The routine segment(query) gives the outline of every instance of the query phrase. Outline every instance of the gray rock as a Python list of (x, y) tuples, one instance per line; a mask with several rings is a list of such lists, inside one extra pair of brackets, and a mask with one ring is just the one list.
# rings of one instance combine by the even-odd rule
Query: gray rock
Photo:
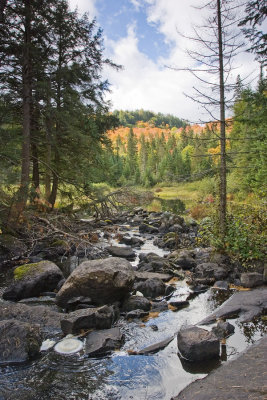
[(49, 291), (53, 291), (57, 286), (59, 282), (63, 277), (61, 270), (57, 266), (57, 265), (50, 261), (42, 261), (37, 263), (32, 264), (28, 264), (17, 267), (14, 272), (15, 279), (13, 283), (7, 288), (3, 294), (3, 299), (8, 300), (17, 301), (26, 298), (35, 297), (39, 296), (42, 292)]
[(195, 285), (190, 287), (191, 292), (192, 291), (190, 296), (190, 298), (192, 294), (194, 296), (199, 294), (202, 293), (206, 292), (209, 288), (209, 286), (201, 284), (197, 285)]
[(91, 298), (82, 296), (77, 296), (79, 297), (74, 297), (69, 300), (66, 304), (67, 311), (68, 310), (72, 310), (76, 308), (81, 305), (84, 306), (91, 305), (92, 301)]
[(267, 309), (267, 288), (263, 287), (249, 291), (242, 291), (234, 293), (232, 297), (225, 302), (214, 312), (209, 316), (198, 323), (204, 325), (215, 322), (219, 318), (228, 318), (240, 316), (240, 322), (248, 322), (259, 315)]
[(229, 322), (219, 321), (217, 324), (217, 326), (212, 328), (212, 331), (220, 340), (228, 337), (234, 333), (235, 331), (235, 327), (231, 324)]
[[(196, 380), (185, 388), (179, 395), (172, 398), (172, 400), (234, 400), (266, 400), (266, 375), (266, 367), (267, 341), (266, 335), (244, 351), (236, 358), (224, 363), (210, 373), (204, 378)], [(209, 371), (204, 372), (206, 375)]]
[(141, 272), (154, 272), (154, 269), (151, 263), (147, 263), (147, 264), (140, 263), (138, 266), (138, 270)]
[(249, 272), (247, 273), (242, 273), (240, 278), (241, 282), (241, 285), (248, 288), (251, 288), (262, 285), (264, 283), (263, 280), (263, 274), (262, 274), (255, 272)]
[(195, 274), (196, 278), (215, 278), (215, 280), (223, 280), (228, 275), (228, 271), (224, 268), (220, 266), (216, 263), (212, 263), (208, 262), (207, 263), (203, 263), (198, 265), (195, 269)]
[(169, 232), (183, 232), (184, 228), (180, 225), (179, 224), (175, 224), (169, 227)]
[(152, 261), (153, 260), (157, 260), (162, 258), (157, 254), (155, 253), (151, 252), (149, 253), (140, 253), (139, 256), (140, 261), (145, 261), (143, 262), (148, 263)]
[(151, 225), (150, 224), (142, 223), (141, 225), (140, 223), (139, 229), (140, 233), (146, 233), (155, 234), (159, 233), (159, 229), (158, 228)]
[(125, 300), (123, 304), (122, 309), (124, 311), (130, 311), (138, 309), (140, 309), (144, 311), (149, 311), (151, 307), (151, 305), (148, 299), (144, 297), (140, 296), (136, 296), (134, 295)]
[(153, 279), (148, 279), (144, 282), (140, 282), (135, 286), (136, 290), (140, 291), (144, 296), (150, 298), (154, 298), (165, 294), (165, 291), (166, 287), (162, 280), (158, 278), (151, 278)]
[(125, 244), (129, 246), (137, 247), (143, 245), (144, 243), (145, 242), (141, 239), (134, 236), (123, 236), (121, 240), (120, 239), (120, 243)]
[(148, 313), (150, 312), (139, 309), (136, 309), (131, 311), (126, 314), (126, 318), (127, 320), (131, 319), (142, 318), (150, 314)]
[(168, 259), (170, 259), (177, 265), (178, 265), (185, 270), (190, 270), (196, 267), (196, 262), (193, 256), (194, 254), (192, 250), (177, 250), (173, 252), (168, 256)]
[(160, 260), (160, 258), (156, 260), (153, 260), (149, 263), (152, 267), (154, 272), (163, 272), (163, 273), (167, 270), (171, 269), (170, 263), (166, 260), (162, 258)]
[(120, 348), (122, 344), (123, 340), (123, 336), (119, 328), (115, 327), (110, 329), (97, 331), (94, 331), (88, 334), (86, 338), (86, 342), (85, 351), (88, 355), (92, 357), (97, 356), (103, 356), (109, 354), (110, 352)]
[(175, 292), (176, 288), (170, 285), (169, 285), (167, 286), (166, 287), (165, 292), (165, 296), (167, 296), (167, 297), (171, 295), (171, 294)]
[(94, 304), (99, 305), (120, 301), (129, 294), (132, 288), (135, 276), (132, 266), (126, 259), (111, 257), (110, 258), (98, 260), (86, 261), (79, 265), (68, 278), (56, 296), (56, 301), (58, 305), (65, 307), (70, 298), (82, 296), (91, 298)]
[(194, 283), (197, 285), (214, 285), (215, 281), (215, 278), (213, 277), (207, 277), (205, 278), (198, 278), (194, 279)]
[(107, 248), (108, 252), (114, 257), (119, 257), (129, 259), (134, 259), (136, 255), (135, 254), (131, 247), (127, 246), (128, 247), (110, 246), (108, 247)]
[(65, 314), (61, 319), (61, 329), (65, 335), (70, 334), (78, 333), (82, 330), (95, 329), (107, 329), (111, 327), (116, 318), (116, 314), (113, 307), (103, 306), (96, 308), (88, 308), (74, 311), (68, 314)]
[(189, 306), (189, 304), (190, 304), (188, 300), (181, 301), (181, 300), (179, 301), (173, 301), (169, 302), (169, 304), (177, 309), (179, 309)]
[(159, 342), (146, 347), (136, 352), (136, 354), (143, 355), (147, 355), (156, 353), (161, 350), (165, 348), (174, 338), (174, 336), (173, 336), (166, 338), (166, 339)]
[(179, 331), (177, 339), (178, 339), (178, 348), (181, 356), (189, 361), (193, 362), (197, 362), (214, 358), (218, 358), (220, 353), (220, 344), (219, 339), (215, 335), (215, 334), (204, 329), (193, 326)]
[(2, 320), (0, 323), (0, 363), (19, 363), (27, 361), (32, 358), (38, 355), (42, 341), (42, 339), (39, 325), (35, 324), (31, 324), (19, 321), (13, 320)]
[(151, 302), (151, 312), (163, 312), (168, 310), (168, 304), (166, 300), (162, 300), (161, 302)]
[(150, 272), (142, 272), (136, 271), (135, 273), (136, 281), (144, 281), (148, 279), (156, 278), (160, 279), (164, 282), (165, 282), (169, 281), (172, 277), (172, 275), (170, 274), (166, 274)]
[(229, 285), (227, 281), (216, 281), (213, 287), (213, 288), (218, 289), (225, 290), (229, 290)]
[(64, 314), (51, 310), (45, 306), (30, 306), (25, 304), (19, 303), (0, 302), (0, 320), (12, 319), (23, 322), (28, 323), (32, 325), (37, 324), (39, 325), (43, 336), (47, 337), (53, 334), (60, 332), (60, 320)]

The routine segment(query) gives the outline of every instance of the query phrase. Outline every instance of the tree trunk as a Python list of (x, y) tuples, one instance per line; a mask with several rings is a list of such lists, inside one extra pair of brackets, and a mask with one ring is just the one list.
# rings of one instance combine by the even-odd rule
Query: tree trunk
[(49, 202), (51, 205), (53, 210), (54, 207), (57, 195), (58, 187), (58, 176), (54, 171), (53, 174), (53, 181), (52, 190), (49, 198)]
[(33, 142), (31, 146), (32, 152), (32, 158), (33, 166), (32, 175), (32, 179), (33, 185), (35, 189), (39, 189), (40, 185), (39, 168), (38, 152), (37, 145), (34, 143)]
[(3, 22), (4, 20), (4, 11), (7, 4), (7, 0), (0, 0), (0, 22)]
[(60, 161), (59, 149), (60, 147), (60, 124), (59, 120), (60, 120), (61, 105), (62, 87), (61, 89), (62, 80), (61, 82), (62, 76), (62, 37), (62, 33), (60, 28), (58, 47), (59, 56), (58, 57), (57, 82), (57, 92), (56, 101), (57, 117), (55, 129), (54, 145), (55, 147), (54, 165), (53, 167), (54, 169), (52, 173), (53, 179), (52, 189), (49, 198), (49, 202), (53, 209), (55, 204), (58, 190), (59, 178), (58, 174)]
[(11, 208), (8, 220), (8, 225), (13, 226), (17, 225), (20, 217), (24, 210), (27, 202), (29, 189), (30, 171), (30, 142), (31, 120), (31, 105), (32, 91), (31, 72), (32, 68), (31, 61), (31, 52), (30, 48), (31, 44), (31, 9), (30, 0), (25, 0), (24, 3), (25, 11), (24, 34), (23, 64), (22, 71), (23, 93), (23, 134), (21, 166), (21, 176), (20, 187), (15, 196), (15, 199), (11, 207)]
[(45, 170), (45, 198), (48, 202), (51, 194), (51, 171), (49, 168), (51, 165), (51, 145), (48, 141), (46, 148), (46, 165), (47, 163)]
[(227, 209), (226, 196), (226, 137), (225, 106), (225, 99), (224, 76), (224, 70), (223, 47), (222, 33), (221, 10), (221, 0), (217, 0), (217, 7), (218, 29), (219, 58), (219, 67), (220, 89), (220, 150), (221, 154), (220, 159), (220, 206), (219, 210), (220, 220), (220, 229), (223, 240), (225, 238), (226, 230), (226, 215)]

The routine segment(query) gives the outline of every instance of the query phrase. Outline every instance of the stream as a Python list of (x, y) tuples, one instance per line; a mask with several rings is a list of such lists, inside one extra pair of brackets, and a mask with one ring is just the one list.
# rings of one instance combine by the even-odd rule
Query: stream
[[(235, 333), (227, 339), (226, 346), (222, 346), (221, 359), (217, 361), (201, 363), (200, 365), (188, 364), (181, 360), (177, 354), (177, 342), (176, 335), (167, 347), (155, 354), (149, 355), (129, 355), (127, 350), (138, 350), (161, 341), (175, 334), (182, 326), (194, 324), (206, 317), (229, 297), (229, 292), (210, 290), (191, 299), (188, 307), (175, 312), (170, 310), (165, 311), (146, 321), (136, 320), (128, 322), (123, 318), (119, 319), (116, 324), (124, 334), (125, 341), (120, 350), (105, 358), (90, 358), (81, 351), (75, 354), (69, 355), (58, 354), (52, 349), (42, 353), (40, 357), (29, 363), (15, 366), (0, 366), (0, 400), (18, 399), (25, 400), (124, 400), (132, 399), (145, 400), (169, 400), (191, 382), (202, 377), (222, 363), (235, 357), (264, 334), (264, 325), (261, 319), (251, 323), (242, 324), (236, 319), (232, 319), (231, 324), (235, 325)], [(153, 237), (143, 235), (146, 239), (145, 243), (140, 249), (136, 250), (137, 254), (153, 252), (163, 257), (167, 252), (153, 245)], [(172, 299), (185, 300), (191, 291), (184, 281), (175, 281), (176, 288)], [(75, 256), (62, 261), (62, 267), (68, 275), (80, 261)], [(114, 239), (108, 240), (102, 237), (101, 242), (103, 247), (114, 243), (118, 246)], [(138, 235), (138, 229), (123, 226), (124, 230), (128, 229), (129, 235)], [(2, 274), (0, 286), (7, 286), (6, 278)], [(135, 269), (138, 262), (138, 256), (132, 264)], [(212, 325), (205, 327), (210, 330)]]

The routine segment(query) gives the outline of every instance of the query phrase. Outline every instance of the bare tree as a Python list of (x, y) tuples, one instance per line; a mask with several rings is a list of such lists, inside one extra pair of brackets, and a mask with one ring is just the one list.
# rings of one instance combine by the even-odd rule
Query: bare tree
[(218, 121), (220, 126), (218, 134), (215, 130), (214, 133), (220, 144), (220, 188), (219, 195), (220, 201), (219, 205), (220, 227), (222, 237), (224, 237), (226, 232), (226, 216), (227, 212), (226, 191), (226, 130), (227, 122), (226, 118), (227, 110), (233, 106), (235, 82), (231, 82), (232, 78), (232, 73), (234, 69), (233, 64), (234, 57), (241, 51), (243, 44), (240, 40), (240, 33), (236, 28), (238, 23), (236, 14), (240, 7), (235, 0), (212, 0), (197, 9), (208, 12), (208, 16), (203, 25), (192, 28), (194, 33), (192, 37), (183, 36), (191, 41), (194, 47), (186, 52), (194, 62), (194, 66), (190, 68), (173, 68), (176, 70), (185, 70), (191, 73), (197, 81), (199, 85), (193, 87), (194, 95), (185, 95), (202, 106), (209, 117), (211, 121), (199, 121), (204, 122)]

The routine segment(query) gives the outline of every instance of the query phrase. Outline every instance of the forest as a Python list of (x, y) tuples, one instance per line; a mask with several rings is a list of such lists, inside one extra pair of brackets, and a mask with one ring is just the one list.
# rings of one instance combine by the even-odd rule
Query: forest
[(0, 0), (0, 400), (215, 400), (266, 400), (267, 223), (267, 4), (266, 0), (99, 0)]
[[(103, 192), (132, 187), (153, 192), (159, 187), (177, 186), (177, 198), (179, 198), (179, 184), (199, 183), (198, 203), (208, 198), (212, 211), (217, 203), (220, 211), (220, 225), (224, 226), (223, 231), (214, 230), (223, 237), (219, 244), (225, 246), (227, 218), (230, 231), (233, 213), (240, 214), (241, 204), (251, 203), (256, 214), (263, 211), (266, 192), (266, 143), (267, 121), (266, 36), (259, 28), (266, 15), (266, 7), (262, 1), (247, 1), (246, 15), (239, 25), (249, 44), (249, 49), (259, 62), (257, 86), (251, 87), (238, 76), (232, 91), (231, 116), (197, 125), (184, 120), (170, 114), (156, 113), (142, 109), (110, 111), (110, 105), (105, 100), (105, 93), (111, 89), (109, 83), (102, 75), (105, 66), (120, 72), (121, 66), (104, 57), (103, 34), (95, 19), (91, 20), (87, 14), (81, 15), (77, 11), (71, 11), (66, 0), (24, 1), (2, 2), (0, 44), (1, 54), (0, 77), (0, 139), (1, 143), (0, 160), (0, 211), (1, 231), (19, 232), (25, 220), (25, 211), (41, 209), (47, 213), (69, 206), (72, 210), (103, 195), (101, 187)], [(203, 209), (196, 218), (213, 212)], [(236, 206), (235, 211), (231, 209), (231, 202)], [(226, 102), (217, 101), (220, 106)], [(230, 89), (225, 85), (225, 93)], [(202, 205), (196, 204), (201, 210)], [(262, 236), (261, 228), (258, 233)]]

